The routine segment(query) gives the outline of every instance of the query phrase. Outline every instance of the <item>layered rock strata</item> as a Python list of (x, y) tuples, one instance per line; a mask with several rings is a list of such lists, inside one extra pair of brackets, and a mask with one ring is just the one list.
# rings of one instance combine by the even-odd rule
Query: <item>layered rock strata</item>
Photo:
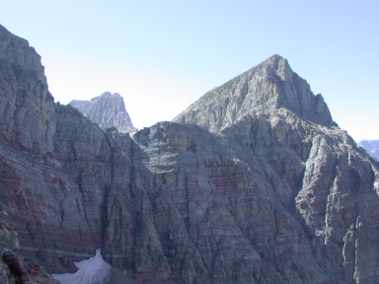
[(112, 129), (104, 130), (70, 106), (55, 104), (49, 92), (39, 56), (26, 42), (0, 27), (0, 40), (0, 221), (9, 224), (17, 234), (19, 244), (17, 253), (42, 265), (51, 273), (75, 272), (74, 262), (89, 258), (100, 247), (107, 262), (131, 276), (136, 283), (341, 283), (377, 283), (379, 266), (379, 167), (348, 135), (335, 124), (321, 95), (314, 96), (306, 82), (293, 72), (284, 58), (275, 56), (207, 94), (176, 118), (176, 122), (163, 122), (137, 132), (132, 137)]

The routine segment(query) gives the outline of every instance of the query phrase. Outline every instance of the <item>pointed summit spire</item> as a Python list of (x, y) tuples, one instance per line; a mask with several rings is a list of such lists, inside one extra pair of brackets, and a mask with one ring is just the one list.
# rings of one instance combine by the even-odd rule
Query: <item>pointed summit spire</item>
[(273, 55), (261, 63), (245, 72), (219, 87), (216, 88), (206, 94), (193, 104), (186, 110), (175, 118), (174, 121), (183, 123), (196, 124), (207, 128), (213, 132), (218, 132), (225, 128), (230, 126), (247, 116), (251, 115), (264, 113), (269, 114), (274, 112), (281, 108), (287, 109), (303, 119), (326, 126), (335, 126), (328, 108), (321, 95), (314, 95), (308, 83), (294, 72), (293, 72), (286, 58), (279, 55)]
[(283, 80), (288, 80), (292, 78), (293, 71), (292, 70), (289, 64), (287, 59), (281, 56), (282, 55), (275, 54), (260, 64), (262, 68), (263, 67), (266, 67), (269, 71), (274, 72), (275, 72), (277, 76)]

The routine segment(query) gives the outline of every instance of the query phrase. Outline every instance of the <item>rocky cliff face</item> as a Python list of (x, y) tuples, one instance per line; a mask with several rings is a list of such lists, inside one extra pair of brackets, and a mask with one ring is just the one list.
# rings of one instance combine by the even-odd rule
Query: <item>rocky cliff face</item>
[[(5, 284), (59, 284), (37, 264), (24, 259), (15, 253), (14, 251), (19, 248), (19, 242), (17, 234), (9, 225), (2, 220), (0, 224), (0, 283)], [(3, 210), (1, 214), (6, 214)]]
[(103, 129), (114, 127), (120, 131), (124, 133), (131, 132), (136, 130), (125, 107), (124, 100), (119, 94), (115, 93), (106, 92), (101, 95), (90, 100), (91, 101), (77, 100), (70, 101), (70, 105), (77, 109), (92, 121), (97, 124)]
[[(51, 273), (74, 272), (73, 262), (91, 257), (99, 247), (107, 262), (123, 271), (137, 283), (312, 283), (316, 284), (377, 283), (379, 266), (379, 168), (355, 143), (347, 134), (336, 126), (322, 97), (313, 95), (307, 83), (291, 70), (286, 60), (279, 56), (275, 56), (206, 95), (191, 106), (173, 122), (159, 123), (129, 136), (110, 129), (105, 131), (72, 107), (54, 104), (48, 92), (39, 58), (28, 44), (1, 28), (1, 40), (8, 42), (8, 47), (19, 51), (9, 53), (22, 58), (36, 58), (37, 62), (2, 56), (0, 78), (1, 106), (9, 101), (12, 108), (1, 108), (0, 116), (8, 118), (1, 127), (0, 156), (0, 221), (9, 224), (18, 235), (19, 245), (17, 253), (43, 265)], [(36, 128), (18, 122), (26, 112), (32, 114)]]
[(331, 127), (335, 125), (332, 119), (330, 112), (321, 95), (315, 96), (312, 92), (308, 83), (292, 71), (286, 59), (278, 55), (274, 55), (265, 61), (240, 75), (221, 86), (214, 89), (203, 96), (186, 110), (175, 118), (174, 121), (182, 123), (187, 123), (200, 125), (208, 129), (213, 132), (218, 132), (237, 123), (242, 119), (249, 115), (263, 115), (278, 111), (280, 109), (286, 109), (294, 113), (304, 120), (322, 125)]
[(379, 140), (362, 140), (359, 145), (366, 150), (368, 154), (369, 154), (375, 159), (378, 161), (379, 161)]
[(41, 151), (52, 151), (53, 147), (53, 136), (55, 129), (55, 107), (53, 98), (49, 93), (43, 67), (40, 63), (40, 56), (29, 46), (27, 41), (9, 33), (4, 27), (0, 26), (0, 88), (1, 93), (0, 100), (0, 128), (2, 137), (12, 143), (17, 143), (22, 142), (24, 146), (29, 148), (36, 152)]

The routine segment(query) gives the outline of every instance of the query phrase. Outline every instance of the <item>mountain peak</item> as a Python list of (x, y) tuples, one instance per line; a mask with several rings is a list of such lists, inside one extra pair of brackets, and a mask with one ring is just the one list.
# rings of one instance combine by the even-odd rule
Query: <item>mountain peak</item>
[(112, 93), (107, 91), (103, 93), (99, 96), (95, 97), (90, 100), (74, 100), (70, 102), (71, 106), (77, 109), (92, 121), (97, 124), (104, 129), (113, 127), (117, 128), (121, 132), (130, 132), (136, 130), (125, 107), (125, 104), (122, 96), (118, 93)]
[(288, 60), (283, 56), (279, 54), (274, 54), (272, 55), (260, 63), (261, 64), (269, 64), (278, 65), (280, 63), (284, 63), (288, 64)]
[(265, 68), (272, 76), (272, 72), (274, 72), (277, 76), (283, 80), (286, 80), (291, 79), (293, 72), (286, 58), (280, 55), (276, 54), (275, 54), (270, 57), (257, 66), (257, 68)]
[[(227, 283), (306, 283), (310, 284), (333, 283), (378, 283), (379, 255), (379, 166), (342, 131), (318, 126), (331, 124), (331, 117), (321, 96), (314, 96), (306, 82), (290, 69), (285, 60), (274, 57), (210, 92), (189, 108), (182, 116), (184, 122), (201, 124), (214, 131), (222, 131), (222, 136), (195, 126), (163, 122), (136, 133), (133, 138), (110, 131), (104, 132), (71, 108), (55, 104), (50, 97), (34, 52), (8, 34), (4, 40), (0, 29), (0, 248), (0, 283), (27, 283), (52, 283), (46, 273), (51, 273), (63, 284), (138, 283), (152, 284)], [(123, 126), (127, 118), (124, 104), (117, 95), (109, 94), (90, 101), (76, 101), (87, 116), (104, 128), (108, 126)], [(99, 250), (92, 258), (87, 254), (100, 247), (105, 252), (103, 258)], [(37, 260), (44, 268), (34, 264)]]
[(94, 98), (94, 99), (99, 98), (122, 98), (122, 96), (118, 93), (117, 92), (113, 93), (109, 91), (107, 91), (103, 92), (100, 96)]
[(360, 147), (364, 148), (367, 152), (371, 156), (378, 161), (379, 161), (379, 140), (362, 140), (359, 144)]
[(35, 76), (37, 76), (46, 83), (43, 64), (42, 66), (41, 62), (41, 58), (34, 48), (30, 46), (28, 41), (22, 38), (15, 35), (9, 31), (4, 27), (0, 24), (0, 60), (9, 64), (16, 66), (25, 70), (29, 70), (33, 72)]
[(183, 112), (176, 117), (173, 121), (184, 123), (197, 124), (207, 128), (213, 132), (218, 132), (225, 128), (230, 126), (247, 116), (251, 115), (264, 113), (269, 114), (283, 108), (295, 114), (302, 119), (325, 126), (335, 126), (329, 110), (321, 95), (314, 95), (308, 83), (292, 70), (287, 60), (283, 57), (279, 55), (274, 55), (261, 63), (222, 85), (207, 93)]
[(90, 101), (92, 102), (105, 101), (109, 102), (113, 102), (116, 104), (124, 105), (124, 101), (122, 96), (118, 93), (114, 93), (107, 91), (105, 92), (104, 92), (100, 95), (91, 99)]

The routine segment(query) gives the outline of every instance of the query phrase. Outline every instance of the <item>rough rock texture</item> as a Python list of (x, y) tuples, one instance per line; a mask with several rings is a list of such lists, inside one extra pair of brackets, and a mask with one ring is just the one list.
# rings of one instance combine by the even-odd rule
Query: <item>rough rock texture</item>
[(55, 107), (53, 98), (49, 93), (43, 67), (40, 63), (40, 57), (28, 44), (26, 40), (17, 37), (11, 34), (4, 28), (0, 26), (0, 125), (1, 136), (6, 139), (11, 143), (18, 143), (22, 141), (23, 145), (35, 151), (51, 151), (53, 144), (53, 134), (55, 130), (55, 120), (54, 115)]
[(120, 131), (124, 133), (131, 132), (136, 130), (125, 107), (124, 100), (119, 94), (115, 93), (106, 92), (101, 95), (90, 100), (91, 101), (79, 100), (74, 100), (70, 102), (70, 105), (77, 109), (92, 121), (97, 124), (103, 129), (114, 127)]
[(360, 147), (364, 148), (367, 152), (369, 154), (375, 159), (378, 161), (379, 161), (379, 140), (364, 140), (359, 143)]
[[(347, 134), (336, 126), (321, 96), (314, 96), (307, 83), (292, 71), (285, 59), (275, 56), (203, 97), (176, 120), (185, 123), (163, 122), (137, 132), (131, 137), (111, 129), (104, 131), (72, 107), (53, 104), (44, 80), (43, 68), (37, 63), (1, 55), (0, 74), (0, 116), (9, 118), (2, 121), (0, 148), (0, 221), (9, 224), (17, 234), (19, 243), (17, 253), (43, 265), (51, 273), (75, 272), (73, 262), (90, 257), (100, 247), (107, 262), (130, 275), (135, 283), (215, 283), (220, 284), (243, 283), (372, 284), (379, 280), (379, 167)], [(1, 28), (1, 40), (22, 54), (8, 52), (23, 58), (39, 58), (25, 42)], [(19, 124), (23, 111), (32, 114), (36, 127)], [(13, 106), (12, 115), (6, 115), (9, 109), (2, 106), (9, 101), (24, 102)]]
[(219, 87), (212, 90), (203, 96), (186, 110), (175, 118), (174, 121), (182, 123), (188, 123), (200, 125), (205, 127), (212, 132), (218, 132), (225, 128), (235, 124), (248, 115), (257, 114), (269, 114), (281, 108), (287, 109), (296, 114), (304, 120), (327, 126), (335, 126), (328, 108), (321, 95), (314, 95), (311, 90), (309, 84), (295, 73), (291, 69), (286, 59), (278, 55), (274, 55), (265, 61)]
[(8, 224), (2, 222), (0, 225), (0, 283), (5, 284), (59, 284), (46, 273), (40, 266), (25, 260), (16, 254), (15, 255), (14, 250), (18, 249), (19, 245), (17, 234), (14, 230), (12, 230)]

